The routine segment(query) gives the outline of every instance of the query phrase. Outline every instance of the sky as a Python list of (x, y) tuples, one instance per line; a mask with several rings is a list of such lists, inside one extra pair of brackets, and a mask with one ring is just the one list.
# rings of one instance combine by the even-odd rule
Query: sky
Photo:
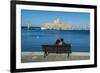
[(21, 10), (21, 19), (22, 23), (21, 21), (22, 25), (23, 26), (27, 26), (28, 22), (30, 25), (31, 26), (36, 27), (40, 27), (47, 23), (51, 23), (52, 22), (58, 18), (59, 18), (59, 19), (63, 24), (72, 25), (70, 26), (75, 26), (84, 27), (82, 26), (88, 27), (90, 24), (90, 13), (76, 12), (60, 12), (56, 11), (58, 12), (54, 11), (47, 11), (33, 10)]

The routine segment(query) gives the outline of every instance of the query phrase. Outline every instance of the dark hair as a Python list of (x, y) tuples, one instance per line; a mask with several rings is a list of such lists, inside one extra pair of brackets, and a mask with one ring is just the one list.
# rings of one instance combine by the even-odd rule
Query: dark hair
[(61, 37), (61, 41), (64, 41), (63, 37), (62, 39)]
[(60, 41), (58, 38), (56, 41), (56, 43), (57, 45)]

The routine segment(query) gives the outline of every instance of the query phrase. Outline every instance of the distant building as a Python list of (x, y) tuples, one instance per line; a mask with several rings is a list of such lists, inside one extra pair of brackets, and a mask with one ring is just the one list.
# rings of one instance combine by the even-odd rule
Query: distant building
[(89, 30), (89, 26), (87, 29), (86, 27), (84, 28), (85, 27), (82, 28), (78, 26), (72, 26), (68, 24), (63, 24), (59, 19), (58, 17), (57, 19), (50, 23), (48, 23), (42, 26), (41, 28), (44, 30), (45, 29), (49, 29), (62, 30)]

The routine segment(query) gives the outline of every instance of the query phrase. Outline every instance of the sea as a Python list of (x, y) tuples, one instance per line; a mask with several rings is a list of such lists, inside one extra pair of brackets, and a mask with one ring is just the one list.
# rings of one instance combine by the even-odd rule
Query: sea
[(41, 52), (42, 50), (42, 45), (54, 45), (57, 39), (63, 38), (65, 43), (67, 44), (71, 44), (72, 46), (71, 48), (72, 52), (90, 52), (90, 31), (88, 30), (45, 30), (35, 29), (29, 30), (22, 28), (21, 31), (21, 51), (24, 52), (22, 51), (33, 52)]

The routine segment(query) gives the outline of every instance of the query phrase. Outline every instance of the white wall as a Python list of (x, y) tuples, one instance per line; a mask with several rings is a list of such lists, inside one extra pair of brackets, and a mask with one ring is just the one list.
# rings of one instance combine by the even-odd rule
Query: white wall
[[(10, 0), (1, 0), (0, 3), (0, 73), (10, 73), (10, 67), (9, 69), (10, 65)], [(100, 59), (100, 52), (99, 54), (100, 50), (100, 44), (99, 46), (100, 42), (100, 37), (99, 39), (100, 35), (100, 32), (99, 34), (100, 28), (100, 24), (99, 26), (100, 22), (100, 19), (99, 21), (100, 17), (99, 18), (100, 14), (100, 2), (97, 2), (97, 0), (33, 0), (36, 1), (42, 1), (49, 2), (68, 3), (83, 4), (87, 4), (94, 5), (98, 4), (98, 67), (96, 68), (92, 68), (78, 69), (63, 70), (48, 71), (36, 72), (33, 73), (56, 73), (54, 72), (63, 73), (76, 73), (74, 72), (81, 73), (88, 73), (86, 72), (91, 73), (99, 73), (100, 69), (100, 61), (99, 63)]]

